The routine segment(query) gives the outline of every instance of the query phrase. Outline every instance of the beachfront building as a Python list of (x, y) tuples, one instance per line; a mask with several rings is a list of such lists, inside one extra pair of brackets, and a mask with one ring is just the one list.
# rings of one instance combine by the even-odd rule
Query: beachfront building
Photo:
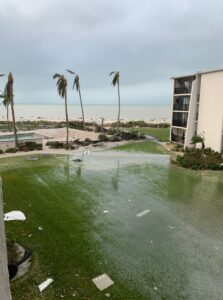
[(204, 137), (205, 141), (205, 146), (209, 147), (218, 152), (223, 152), (223, 69), (219, 70), (215, 70), (203, 72), (181, 77), (174, 77), (173, 101), (172, 108), (172, 117), (170, 137), (171, 142), (177, 143), (190, 148), (200, 146), (191, 144), (191, 140), (194, 135), (200, 135)]

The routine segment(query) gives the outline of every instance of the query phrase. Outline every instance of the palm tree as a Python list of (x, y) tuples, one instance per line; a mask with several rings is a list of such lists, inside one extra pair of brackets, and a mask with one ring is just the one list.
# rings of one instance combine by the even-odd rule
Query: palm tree
[[(0, 98), (3, 98), (2, 104), (4, 105), (7, 111), (7, 117), (8, 129), (10, 129), (9, 122), (9, 103), (8, 103), (6, 94), (7, 92), (6, 87), (4, 91), (4, 93), (1, 89), (0, 91), (1, 93)], [(2, 77), (6, 74), (0, 74), (0, 77)]]
[(78, 93), (79, 93), (79, 97), (81, 106), (82, 116), (82, 127), (83, 131), (85, 129), (85, 125), (84, 112), (82, 99), (80, 85), (80, 80), (79, 75), (78, 75), (74, 72), (70, 70), (67, 69), (66, 71), (73, 75), (75, 75), (74, 79), (73, 88), (74, 90), (75, 86)]
[(13, 89), (14, 81), (12, 73), (10, 72), (8, 76), (8, 81), (7, 81), (4, 94), (5, 94), (5, 100), (8, 106), (10, 103), (11, 107), (11, 111), (12, 117), (13, 127), (15, 142), (15, 146), (16, 150), (18, 147), (18, 143), (17, 130), (15, 121), (14, 104), (14, 98)]
[(114, 71), (109, 74), (110, 76), (114, 74), (112, 82), (112, 83), (114, 87), (117, 83), (118, 91), (118, 112), (117, 127), (117, 131), (119, 134), (120, 120), (120, 89), (119, 80), (120, 76), (119, 72), (115, 71)]
[(202, 152), (204, 155), (205, 144), (204, 140), (205, 142), (205, 140), (203, 136), (199, 135), (194, 135), (196, 136), (193, 136), (191, 140), (191, 144), (194, 144), (201, 143)]
[(61, 96), (61, 98), (64, 98), (65, 102), (65, 108), (66, 126), (66, 143), (68, 146), (69, 130), (68, 114), (67, 105), (67, 80), (63, 75), (56, 73), (55, 75), (54, 73), (53, 79), (57, 79), (57, 83), (56, 83), (59, 96)]

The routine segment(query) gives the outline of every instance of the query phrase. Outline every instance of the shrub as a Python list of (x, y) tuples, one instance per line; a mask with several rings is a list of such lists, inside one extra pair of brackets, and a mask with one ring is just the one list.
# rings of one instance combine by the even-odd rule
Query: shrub
[(108, 139), (107, 135), (103, 134), (100, 134), (98, 137), (99, 140), (102, 141), (106, 142), (109, 141), (109, 137)]
[(31, 141), (26, 141), (28, 142), (19, 143), (19, 150), (22, 151), (26, 151), (24, 152), (38, 150), (42, 150), (42, 144), (39, 144), (35, 142)]
[(213, 149), (206, 149), (205, 153), (204, 155), (202, 149), (190, 149), (185, 152), (183, 156), (177, 156), (176, 163), (185, 168), (190, 168), (196, 170), (203, 169), (219, 170), (223, 170), (223, 160), (221, 154), (212, 150)]
[(16, 153), (18, 151), (14, 148), (9, 148), (4, 152), (9, 153)]
[(3, 154), (4, 152), (4, 151), (0, 149), (0, 154)]

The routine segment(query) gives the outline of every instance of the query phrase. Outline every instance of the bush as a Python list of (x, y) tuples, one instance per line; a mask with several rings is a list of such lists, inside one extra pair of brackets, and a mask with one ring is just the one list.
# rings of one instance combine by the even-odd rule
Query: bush
[(4, 152), (4, 151), (0, 149), (0, 154), (3, 154)]
[(48, 146), (50, 147), (48, 148), (55, 149), (76, 149), (76, 147), (73, 143), (69, 143), (67, 144), (63, 142), (55, 141), (49, 141), (45, 144)]
[(16, 153), (18, 151), (14, 148), (9, 148), (4, 152), (9, 153)]
[(206, 170), (204, 169), (219, 170), (223, 170), (223, 160), (221, 154), (212, 150), (213, 149), (207, 148), (209, 149), (205, 149), (204, 154), (201, 149), (193, 149), (187, 150), (183, 156), (177, 156), (176, 163), (185, 168), (190, 168), (196, 170), (201, 170), (199, 169)]
[(20, 147), (18, 147), (20, 151), (25, 151), (25, 152), (27, 151), (42, 150), (42, 144), (39, 144), (35, 142), (31, 141), (26, 141), (28, 142), (21, 143), (20, 141), (19, 146)]
[(109, 137), (108, 139), (107, 135), (103, 134), (100, 134), (98, 137), (99, 141), (104, 141), (105, 142), (109, 141)]

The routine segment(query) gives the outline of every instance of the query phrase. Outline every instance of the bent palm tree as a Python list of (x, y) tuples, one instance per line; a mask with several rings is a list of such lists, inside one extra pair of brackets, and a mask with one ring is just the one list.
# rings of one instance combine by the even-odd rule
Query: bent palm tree
[(12, 73), (10, 72), (8, 76), (8, 80), (6, 84), (5, 91), (5, 100), (8, 106), (9, 104), (11, 105), (11, 109), (12, 117), (13, 127), (15, 142), (15, 148), (18, 148), (18, 143), (17, 130), (15, 121), (14, 104), (14, 98), (13, 89), (14, 81)]
[(78, 75), (74, 72), (70, 70), (67, 69), (66, 71), (73, 75), (75, 75), (74, 79), (73, 88), (74, 90), (75, 86), (78, 93), (79, 93), (79, 97), (81, 106), (82, 116), (82, 127), (83, 131), (85, 129), (85, 125), (84, 112), (82, 99), (80, 85), (80, 80), (79, 75)]
[(114, 74), (114, 76), (112, 82), (112, 83), (114, 87), (117, 83), (118, 93), (118, 112), (117, 127), (117, 131), (119, 134), (120, 120), (120, 89), (119, 80), (120, 76), (119, 72), (114, 71), (109, 74), (110, 76)]
[(59, 96), (61, 96), (61, 98), (64, 98), (65, 102), (65, 108), (66, 126), (66, 144), (68, 144), (69, 130), (68, 114), (67, 105), (67, 81), (65, 77), (63, 75), (56, 73), (55, 75), (54, 73), (53, 79), (57, 79), (57, 83), (56, 83)]
[[(0, 91), (1, 93), (0, 98), (3, 98), (2, 104), (5, 106), (7, 113), (7, 117), (8, 129), (10, 129), (9, 122), (9, 104), (7, 100), (7, 91), (5, 87), (4, 93), (1, 89)], [(0, 77), (2, 77), (6, 74), (0, 74)]]
[(194, 135), (196, 136), (193, 136), (191, 140), (191, 144), (194, 144), (201, 143), (202, 152), (204, 155), (205, 144), (205, 140), (203, 136), (199, 135)]

